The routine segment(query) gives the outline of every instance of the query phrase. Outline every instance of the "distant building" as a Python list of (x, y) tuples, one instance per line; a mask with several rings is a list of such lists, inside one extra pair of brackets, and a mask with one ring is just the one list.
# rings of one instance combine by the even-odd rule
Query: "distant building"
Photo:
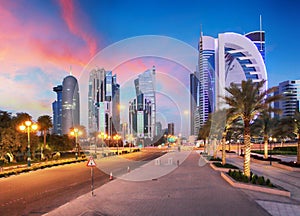
[(156, 122), (156, 127), (155, 125), (156, 130), (155, 134), (156, 132), (156, 135), (160, 135), (163, 134), (162, 130), (162, 126), (161, 122)]
[(154, 66), (151, 70), (147, 70), (141, 74), (138, 75), (138, 78), (134, 80), (135, 87), (137, 99), (139, 95), (143, 94), (143, 97), (148, 100), (151, 101), (151, 114), (150, 125), (147, 129), (148, 131), (147, 133), (149, 138), (153, 139), (156, 134), (155, 128), (156, 122), (156, 70)]
[(274, 95), (281, 94), (284, 98), (274, 103), (274, 107), (282, 110), (282, 114), (275, 114), (275, 117), (277, 117), (281, 118), (294, 116), (294, 114), (296, 110), (300, 111), (299, 105), (300, 99), (300, 80), (286, 80), (288, 81), (281, 82), (278, 87), (278, 91), (274, 93), (276, 94)]
[(129, 132), (128, 129), (128, 123), (125, 122), (121, 124), (121, 132), (122, 140), (127, 140)]
[(52, 103), (53, 115), (53, 133), (60, 135), (69, 134), (71, 128), (80, 125), (80, 110), (79, 91), (77, 79), (74, 76), (70, 75), (65, 77), (62, 84), (57, 86), (53, 88), (53, 91), (57, 93), (57, 100)]
[(175, 134), (174, 131), (174, 123), (168, 123), (168, 135), (174, 135)]
[(105, 71), (105, 69), (100, 69), (96, 68), (91, 71), (89, 77), (88, 102), (88, 128), (90, 134), (97, 132), (102, 132), (106, 134), (111, 136), (119, 131), (120, 131), (120, 108), (119, 110), (120, 102), (120, 87), (117, 83), (116, 75), (112, 75), (112, 71)]
[(62, 85), (59, 85), (55, 87), (54, 86), (53, 91), (57, 93), (57, 99), (52, 103), (53, 117), (53, 128), (52, 132), (53, 134), (62, 135), (62, 89), (63, 89)]
[(136, 96), (136, 98), (129, 102), (129, 133), (138, 138), (152, 138), (151, 130), (152, 108), (152, 104), (151, 100), (145, 97), (143, 93), (142, 93)]

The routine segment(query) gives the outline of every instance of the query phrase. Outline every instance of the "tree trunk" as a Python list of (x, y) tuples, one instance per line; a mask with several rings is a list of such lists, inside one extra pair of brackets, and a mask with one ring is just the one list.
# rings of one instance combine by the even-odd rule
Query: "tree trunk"
[(268, 136), (266, 135), (264, 135), (264, 158), (267, 159), (268, 159)]
[(298, 132), (298, 140), (297, 153), (297, 164), (300, 164), (300, 132)]
[(244, 142), (245, 146), (244, 153), (244, 174), (245, 176), (250, 177), (250, 158), (251, 148), (250, 131), (250, 121), (246, 119), (245, 121), (244, 119)]
[(217, 157), (217, 153), (218, 149), (217, 145), (218, 147), (216, 138), (214, 138), (213, 141), (213, 158), (216, 159)]
[(43, 134), (44, 141), (43, 144), (43, 150), (41, 152), (41, 159), (44, 159), (44, 153), (43, 153), (45, 149), (46, 145), (46, 132), (44, 129)]
[(226, 163), (226, 132), (223, 132), (222, 135), (222, 165), (224, 166)]

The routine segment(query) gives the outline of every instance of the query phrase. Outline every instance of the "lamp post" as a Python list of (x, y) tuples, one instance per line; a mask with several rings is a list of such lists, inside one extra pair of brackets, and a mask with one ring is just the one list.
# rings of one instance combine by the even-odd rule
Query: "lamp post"
[(117, 154), (118, 156), (118, 151), (119, 143), (118, 143), (120, 138), (122, 138), (117, 134), (112, 138), (117, 141)]
[(25, 123), (19, 126), (19, 128), (22, 132), (23, 131), (27, 130), (28, 143), (27, 150), (28, 148), (27, 155), (27, 164), (29, 168), (31, 165), (31, 160), (30, 143), (30, 132), (33, 131), (37, 130), (38, 126), (38, 125), (28, 120), (29, 121), (25, 121)]
[[(101, 142), (102, 152), (103, 150), (103, 145), (104, 139), (108, 138), (107, 137), (107, 133), (106, 135), (104, 132), (100, 132), (98, 136), (100, 139), (101, 137)], [(95, 152), (96, 154), (96, 151)]]
[(79, 148), (78, 137), (81, 133), (81, 131), (77, 128), (73, 128), (73, 129), (70, 133), (70, 135), (75, 137), (75, 146), (76, 144), (75, 151), (75, 155), (77, 161), (78, 157), (79, 155), (80, 157), (80, 152)]

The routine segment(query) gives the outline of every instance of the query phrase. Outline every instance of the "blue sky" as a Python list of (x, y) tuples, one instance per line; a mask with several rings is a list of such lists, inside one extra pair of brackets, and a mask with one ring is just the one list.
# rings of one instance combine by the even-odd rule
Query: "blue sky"
[[(180, 40), (197, 49), (200, 32), (200, 25), (202, 25), (204, 35), (217, 37), (218, 33), (229, 32), (244, 33), (259, 30), (259, 14), (263, 19), (263, 29), (266, 33), (266, 64), (269, 80), (269, 86), (273, 86), (284, 80), (293, 79), (300, 79), (300, 56), (299, 52), (300, 44), (299, 38), (300, 34), (299, 22), (300, 18), (300, 1), (294, 0), (281, 1), (277, 0), (227, 1), (207, 1), (126, 1), (114, 0), (108, 1), (90, 0), (86, 1), (80, 0), (26, 0), (12, 1), (0, 0), (0, 83), (0, 109), (14, 112), (27, 112), (35, 118), (45, 114), (52, 115), (51, 105), (56, 96), (51, 87), (58, 85), (69, 72), (70, 65), (72, 65), (74, 76), (79, 77), (85, 66), (95, 55), (106, 47), (126, 38), (147, 35), (161, 35), (170, 37)], [(137, 68), (136, 73), (140, 73), (152, 66), (153, 61), (132, 61), (139, 65), (135, 67), (131, 63), (131, 68)], [(166, 66), (163, 72), (168, 73)], [(13, 98), (11, 89), (14, 89)]]

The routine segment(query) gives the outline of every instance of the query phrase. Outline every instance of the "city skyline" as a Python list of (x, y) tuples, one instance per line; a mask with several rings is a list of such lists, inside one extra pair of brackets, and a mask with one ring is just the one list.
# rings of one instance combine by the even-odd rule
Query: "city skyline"
[[(1, 1), (0, 8), (1, 19), (0, 24), (1, 29), (0, 54), (0, 80), (2, 84), (0, 88), (0, 96), (1, 100), (0, 109), (11, 112), (27, 112), (35, 118), (44, 114), (52, 116), (51, 103), (55, 100), (56, 96), (52, 90), (53, 86), (57, 86), (68, 74), (70, 65), (72, 65), (73, 75), (79, 79), (84, 68), (95, 55), (106, 47), (117, 42), (128, 38), (145, 35), (162, 35), (180, 40), (197, 50), (201, 24), (205, 35), (215, 37), (220, 33), (229, 32), (243, 33), (259, 30), (259, 15), (262, 15), (262, 28), (266, 33), (266, 64), (269, 81), (269, 87), (276, 85), (283, 81), (300, 79), (299, 70), (300, 64), (297, 60), (299, 56), (297, 50), (300, 46), (300, 41), (293, 38), (300, 33), (299, 28), (295, 28), (300, 17), (297, 11), (300, 3), (291, 1), (266, 1), (262, 2), (256, 1), (244, 8), (236, 1), (221, 1), (213, 5), (205, 1), (180, 3), (176, 1), (169, 5), (167, 1), (159, 2), (154, 1), (145, 8), (143, 2), (133, 1), (127, 3), (120, 1), (111, 2), (93, 1), (86, 2), (80, 1), (26, 1)], [(175, 74), (179, 74), (175, 79), (180, 79), (184, 75), (187, 82), (189, 78), (186, 72), (181, 74), (182, 68), (163, 59), (142, 57), (125, 62), (116, 68), (105, 68), (117, 72), (121, 85), (129, 79), (123, 75), (127, 71), (132, 76), (156, 65), (161, 81), (162, 88), (172, 89), (170, 82), (163, 82)], [(167, 111), (167, 104), (161, 108), (161, 112)], [(15, 89), (13, 101), (11, 97), (11, 89)], [(30, 3), (30, 7), (24, 7)]]

